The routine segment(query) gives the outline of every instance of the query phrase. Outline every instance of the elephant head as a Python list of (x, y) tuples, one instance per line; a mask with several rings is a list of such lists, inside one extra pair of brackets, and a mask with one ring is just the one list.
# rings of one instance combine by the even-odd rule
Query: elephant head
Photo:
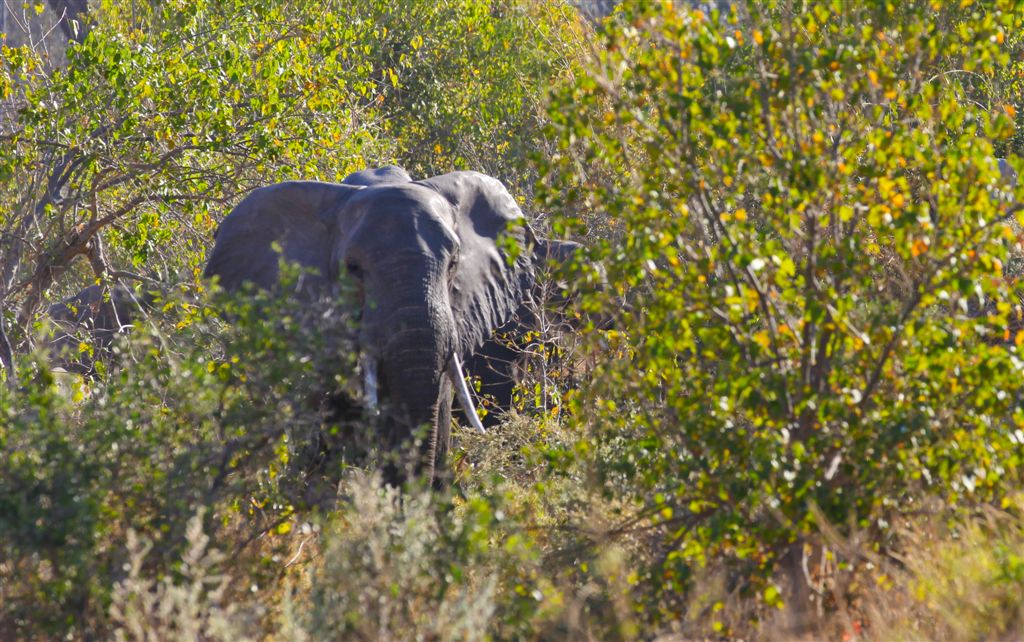
[[(96, 371), (96, 362), (110, 347), (116, 335), (127, 331), (138, 316), (152, 305), (154, 296), (149, 291), (137, 295), (123, 284), (108, 288), (100, 285), (91, 285), (49, 307), (47, 314), (54, 323), (56, 332), (49, 342), (49, 350), (57, 358), (57, 362), (67, 371), (85, 375), (94, 375)], [(79, 347), (84, 340), (93, 348), (91, 354), (82, 354)]]
[(405, 169), (395, 165), (389, 165), (379, 168), (370, 168), (354, 172), (341, 181), (345, 184), (361, 186), (367, 186), (392, 183), (401, 183), (412, 182), (412, 178)]
[[(368, 171), (343, 184), (316, 182), (285, 182), (253, 191), (226, 217), (218, 230), (204, 275), (218, 278), (225, 289), (236, 290), (246, 281), (268, 289), (277, 283), (280, 258), (310, 269), (310, 276), (299, 285), (300, 296), (333, 296), (337, 279), (345, 273), (359, 291), (360, 347), (367, 399), (379, 396), (383, 413), (381, 420), (385, 447), (399, 451), (421, 425), (430, 427), (417, 462), (418, 472), (437, 481), (448, 450), (452, 389), (462, 389), (463, 404), (471, 404), (459, 363), (511, 318), (533, 284), (532, 235), (517, 204), (499, 180), (474, 172), (456, 172), (421, 181), (403, 181), (404, 170), (384, 168), (383, 176)], [(389, 466), (389, 482), (402, 479), (401, 470)]]

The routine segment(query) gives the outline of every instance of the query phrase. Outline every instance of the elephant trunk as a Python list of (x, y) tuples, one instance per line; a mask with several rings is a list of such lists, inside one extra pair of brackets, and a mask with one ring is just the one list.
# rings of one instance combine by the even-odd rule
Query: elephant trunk
[[(373, 356), (363, 369), (366, 400), (371, 406), (376, 396), (382, 405), (384, 440), (389, 451), (396, 454), (406, 452), (414, 434), (423, 428), (419, 452), (414, 455), (416, 474), (434, 478), (437, 466), (443, 466), (448, 449), (450, 412), (440, 404), (451, 404), (452, 385), (459, 394), (459, 399), (477, 430), (483, 429), (472, 406), (456, 352), (455, 324), (445, 296), (432, 296), (429, 288), (426, 294), (406, 289), (394, 292), (376, 309), (390, 311), (381, 319), (364, 319), (364, 326), (371, 329), (367, 345), (376, 346)], [(401, 481), (405, 476), (392, 464), (389, 468), (390, 481)]]
[(381, 400), (385, 405), (384, 429), (388, 450), (396, 454), (404, 452), (415, 432), (421, 428), (425, 429), (415, 467), (418, 474), (433, 476), (437, 450), (439, 405), (443, 402), (441, 395), (445, 364), (454, 343), (451, 325), (447, 324), (427, 323), (428, 319), (412, 319), (405, 317), (400, 323), (391, 326), (390, 337), (381, 350), (378, 369)]

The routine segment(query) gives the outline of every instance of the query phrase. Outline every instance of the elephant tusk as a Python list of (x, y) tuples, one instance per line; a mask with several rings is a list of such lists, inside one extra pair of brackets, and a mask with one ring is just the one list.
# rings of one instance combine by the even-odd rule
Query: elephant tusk
[(364, 383), (364, 396), (370, 410), (376, 415), (379, 411), (378, 384), (376, 363), (374, 359), (364, 355), (360, 364), (363, 375)]
[(458, 355), (453, 353), (448, 365), (448, 373), (455, 387), (456, 394), (463, 411), (473, 427), (482, 434), (486, 434), (486, 431), (477, 414), (468, 389)]

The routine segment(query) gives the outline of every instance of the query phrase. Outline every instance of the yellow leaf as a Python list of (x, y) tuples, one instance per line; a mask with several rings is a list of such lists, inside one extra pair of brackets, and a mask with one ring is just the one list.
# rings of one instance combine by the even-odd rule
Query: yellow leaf
[(290, 522), (284, 522), (280, 524), (275, 528), (276, 533), (281, 535), (289, 533), (292, 527)]
[(741, 208), (734, 211), (733, 216), (737, 222), (745, 222), (747, 219), (747, 213), (745, 209)]
[(1011, 118), (1015, 118), (1016, 114), (1016, 109), (1014, 105), (1010, 104), (1004, 104), (1003, 107), (1004, 112)]
[(769, 335), (767, 331), (762, 330), (754, 334), (752, 338), (757, 344), (766, 349), (769, 348), (771, 343)]
[(763, 36), (762, 31), (754, 29), (752, 36), (756, 44), (762, 45), (764, 40)]

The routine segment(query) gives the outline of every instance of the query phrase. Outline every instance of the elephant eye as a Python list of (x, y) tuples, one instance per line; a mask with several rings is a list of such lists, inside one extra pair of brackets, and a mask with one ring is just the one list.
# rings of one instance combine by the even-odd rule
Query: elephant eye
[(357, 279), (361, 279), (363, 275), (361, 267), (357, 263), (350, 261), (346, 263), (345, 268), (348, 275), (353, 278)]

